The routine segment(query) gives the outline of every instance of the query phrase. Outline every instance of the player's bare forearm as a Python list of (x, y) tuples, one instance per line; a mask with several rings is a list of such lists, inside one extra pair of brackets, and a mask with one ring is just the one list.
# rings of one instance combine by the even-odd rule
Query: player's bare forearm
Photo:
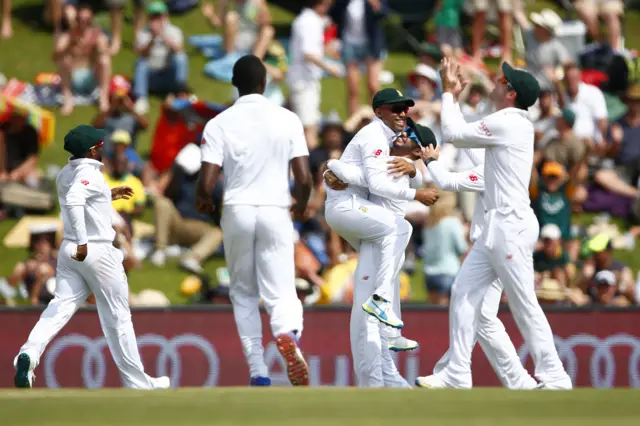
[(291, 160), (291, 167), (293, 172), (295, 184), (294, 186), (293, 195), (295, 202), (295, 212), (301, 214), (306, 210), (312, 188), (312, 177), (309, 166), (308, 156), (301, 156), (303, 157), (298, 157)]
[(202, 165), (196, 188), (197, 188), (196, 198), (198, 206), (212, 206), (213, 202), (212, 196), (215, 186), (220, 174), (221, 168), (220, 166), (212, 163), (202, 162)]

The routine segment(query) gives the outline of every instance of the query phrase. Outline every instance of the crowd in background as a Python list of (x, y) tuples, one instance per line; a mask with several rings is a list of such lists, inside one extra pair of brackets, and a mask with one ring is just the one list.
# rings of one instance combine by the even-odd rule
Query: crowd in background
[[(495, 82), (486, 57), (493, 56), (523, 66), (538, 78), (542, 91), (538, 102), (529, 112), (535, 127), (535, 157), (530, 190), (532, 206), (542, 227), (534, 261), (539, 298), (546, 304), (577, 305), (591, 304), (625, 306), (640, 302), (633, 271), (613, 256), (613, 248), (633, 249), (640, 232), (640, 81), (633, 78), (640, 65), (634, 53), (625, 48), (621, 35), (622, 1), (575, 1), (575, 8), (585, 34), (571, 32), (577, 21), (566, 22), (550, 8), (527, 15), (520, 0), (439, 0), (434, 17), (435, 28), (415, 50), (415, 63), (401, 89), (417, 101), (408, 114), (434, 131), (441, 146), (440, 160), (452, 171), (463, 172), (472, 168), (470, 158), (440, 140), (441, 83), (437, 69), (442, 56), (456, 57), (470, 83), (460, 97), (461, 109), (468, 122), (479, 120), (493, 111), (488, 96)], [(214, 115), (225, 106), (202, 105), (188, 83), (189, 63), (185, 50), (189, 30), (172, 25), (167, 4), (136, 2), (134, 48), (137, 58), (129, 78), (112, 74), (111, 60), (122, 49), (123, 2), (107, 1), (112, 24), (108, 33), (94, 24), (91, 6), (51, 0), (45, 7), (54, 31), (53, 56), (59, 77), (61, 114), (72, 114), (77, 97), (93, 93), (99, 109), (92, 124), (109, 132), (104, 147), (104, 175), (110, 187), (125, 185), (134, 188), (134, 198), (114, 202), (114, 226), (117, 231), (116, 245), (125, 252), (125, 270), (139, 268), (144, 257), (156, 268), (165, 268), (167, 256), (180, 255), (180, 267), (198, 277), (208, 302), (228, 302), (228, 276), (222, 267), (217, 274), (217, 287), (202, 268), (209, 258), (223, 254), (220, 220), (222, 185), (215, 189), (216, 211), (211, 217), (195, 210), (195, 183), (200, 169), (200, 123), (188, 114)], [(360, 103), (360, 88), (366, 86), (370, 98), (382, 85), (386, 52), (384, 22), (390, 11), (388, 0), (310, 0), (292, 23), (286, 72), (271, 59), (280, 57), (266, 0), (222, 0), (201, 5), (203, 19), (222, 30), (222, 37), (190, 39), (194, 47), (217, 50), (209, 70), (216, 75), (227, 75), (235, 60), (248, 52), (263, 58), (268, 70), (267, 97), (297, 113), (304, 126), (315, 184), (305, 221), (295, 223), (297, 289), (306, 303), (350, 303), (357, 254), (326, 225), (323, 216), (325, 191), (322, 179), (323, 164), (339, 156), (354, 134), (374, 117), (373, 109)], [(447, 305), (452, 282), (470, 246), (468, 233), (476, 193), (444, 193), (431, 209), (415, 203), (406, 215), (415, 229), (403, 274), (403, 297), (409, 298), (409, 278), (421, 267), (429, 304)], [(17, 108), (0, 126), (0, 175), (3, 215), (18, 216), (50, 204), (50, 185), (38, 168), (38, 136)], [(32, 228), (28, 259), (16, 265), (7, 282), (14, 287), (23, 283), (25, 296), (33, 304), (48, 303), (55, 281), (56, 229)], [(346, 79), (346, 118), (333, 111), (323, 116), (320, 109), (322, 84), (327, 76)], [(165, 94), (160, 123), (148, 123), (149, 93)], [(136, 235), (134, 221), (152, 209), (155, 228), (149, 235)], [(148, 156), (137, 149), (136, 136), (155, 127), (154, 144)], [(3, 0), (1, 37), (11, 37), (10, 0)], [(499, 27), (499, 44), (489, 46), (484, 38), (493, 15)], [(600, 213), (593, 221), (575, 223), (576, 213)], [(623, 218), (623, 230), (610, 221), (610, 215)], [(33, 195), (29, 205), (17, 202), (28, 193)], [(465, 18), (472, 21), (468, 33), (461, 25)], [(187, 280), (181, 284), (189, 292), (194, 280)], [(599, 19), (603, 20), (608, 31), (601, 35)]]

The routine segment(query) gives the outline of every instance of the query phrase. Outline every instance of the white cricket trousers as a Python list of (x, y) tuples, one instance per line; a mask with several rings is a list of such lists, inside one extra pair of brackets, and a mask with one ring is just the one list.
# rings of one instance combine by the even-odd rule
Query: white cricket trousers
[[(379, 253), (375, 249), (373, 243), (363, 242), (360, 246), (360, 251), (354, 279), (353, 303), (350, 321), (350, 334), (351, 346), (356, 383), (360, 387), (383, 387), (406, 388), (411, 387), (398, 371), (388, 348), (387, 334), (383, 330), (389, 329), (362, 309), (362, 305), (370, 296), (374, 289), (373, 277), (379, 261)], [(396, 266), (398, 278), (403, 262), (399, 262)], [(401, 236), (408, 244), (410, 233)], [(399, 294), (394, 291), (393, 298), (399, 300)]]
[(88, 243), (88, 257), (81, 263), (70, 258), (76, 251), (76, 244), (65, 240), (60, 247), (56, 273), (56, 287), (54, 297), (42, 314), (29, 336), (27, 342), (20, 348), (20, 353), (27, 353), (37, 365), (47, 345), (69, 321), (75, 313), (83, 304), (92, 292), (95, 296), (97, 309), (103, 332), (115, 363), (120, 372), (124, 387), (139, 389), (155, 389), (155, 379), (145, 374), (137, 345), (128, 302), (129, 293), (127, 279), (122, 264), (123, 254), (110, 243)]
[(261, 299), (270, 318), (271, 328), (274, 336), (294, 331), (299, 339), (303, 328), (303, 310), (295, 288), (295, 267), (294, 260), (293, 225), (288, 208), (271, 206), (229, 205), (224, 207), (221, 222), (223, 234), (225, 257), (230, 276), (230, 294), (236, 323), (251, 376), (268, 376), (268, 369), (264, 361), (264, 351), (262, 343), (262, 328), (259, 305)]
[[(518, 327), (532, 355), (535, 365), (535, 376), (540, 382), (545, 383), (569, 379), (556, 350), (553, 335), (547, 319), (538, 302), (535, 291), (532, 254), (538, 237), (539, 228), (538, 221), (531, 210), (522, 213), (522, 219), (515, 214), (503, 215), (494, 211), (488, 215), (495, 215), (489, 219), (484, 233), (473, 246), (457, 276), (452, 289), (450, 320), (450, 348), (451, 354), (449, 364), (437, 375), (446, 383), (468, 388), (472, 387), (471, 368), (471, 355), (478, 329), (481, 306), (486, 293), (493, 282), (499, 278), (507, 294), (509, 306)], [(489, 249), (486, 243), (488, 233), (492, 236)]]
[[(510, 389), (531, 389), (536, 387), (536, 382), (522, 365), (516, 350), (507, 333), (503, 324), (497, 317), (503, 288), (499, 280), (494, 280), (488, 289), (482, 302), (478, 324), (477, 340), (503, 386)], [(452, 352), (448, 350), (436, 364), (433, 373), (438, 374), (448, 365)], [(466, 383), (447, 383), (454, 387), (468, 387)], [(450, 304), (450, 312), (455, 311), (456, 307)]]
[(355, 250), (359, 251), (360, 243), (371, 242), (376, 255), (380, 260), (373, 275), (375, 283), (371, 294), (375, 294), (393, 302), (395, 266), (406, 248), (403, 238), (397, 238), (401, 235), (410, 234), (412, 230), (411, 225), (403, 218), (382, 207), (356, 196), (354, 196), (329, 203), (325, 207), (325, 218), (329, 226), (352, 246)]

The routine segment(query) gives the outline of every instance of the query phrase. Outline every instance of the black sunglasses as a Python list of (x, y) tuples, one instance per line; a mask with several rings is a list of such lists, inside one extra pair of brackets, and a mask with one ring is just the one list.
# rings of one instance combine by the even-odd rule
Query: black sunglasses
[(407, 113), (409, 109), (408, 105), (402, 104), (392, 104), (387, 106), (387, 107), (391, 112), (395, 114), (399, 114), (403, 112)]

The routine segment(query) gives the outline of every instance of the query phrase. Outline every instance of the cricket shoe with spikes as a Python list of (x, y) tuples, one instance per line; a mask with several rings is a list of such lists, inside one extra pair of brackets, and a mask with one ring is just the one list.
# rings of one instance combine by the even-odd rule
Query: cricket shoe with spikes
[(16, 370), (14, 378), (14, 383), (15, 387), (20, 388), (32, 388), (34, 384), (35, 380), (35, 375), (33, 371), (35, 367), (35, 365), (30, 356), (26, 353), (21, 353), (14, 359), (14, 366)]
[(388, 300), (375, 294), (370, 297), (367, 300), (362, 306), (363, 310), (380, 321), (382, 323), (394, 328), (401, 329), (404, 325), (402, 321), (393, 313), (392, 307), (392, 303)]
[(411, 351), (417, 349), (419, 346), (418, 342), (414, 341), (403, 336), (400, 336), (392, 338), (388, 338), (388, 349), (397, 352)]
[(309, 386), (309, 369), (300, 349), (297, 339), (290, 333), (284, 333), (286, 334), (281, 334), (276, 337), (277, 349), (285, 361), (287, 369), (287, 374), (290, 381), (293, 386)]
[(417, 387), (425, 388), (430, 389), (436, 389), (453, 388), (450, 386), (437, 376), (435, 375), (431, 375), (429, 376), (425, 376), (416, 378), (415, 383)]

